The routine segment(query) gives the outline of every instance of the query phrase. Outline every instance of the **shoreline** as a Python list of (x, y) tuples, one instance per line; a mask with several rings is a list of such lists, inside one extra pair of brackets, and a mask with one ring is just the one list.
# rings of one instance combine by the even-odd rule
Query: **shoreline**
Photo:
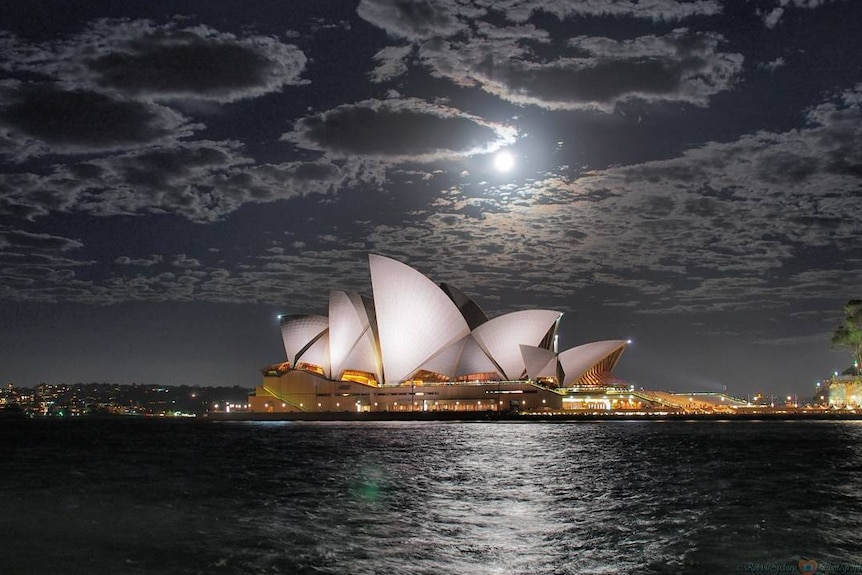
[(740, 421), (862, 421), (862, 410), (799, 411), (731, 413), (636, 412), (544, 413), (522, 412), (499, 413), (495, 412), (376, 412), (357, 413), (351, 412), (279, 413), (211, 412), (194, 415), (177, 416), (153, 414), (112, 414), (84, 415), (72, 417), (29, 417), (22, 415), (11, 417), (0, 417), (0, 423), (30, 421), (86, 421), (90, 420), (137, 421), (177, 421), (213, 423), (224, 422), (427, 422), (441, 421), (487, 423), (559, 423), (627, 421), (655, 422)]
[(862, 420), (862, 411), (794, 411), (790, 412), (727, 413), (688, 413), (680, 412), (632, 413), (620, 412), (598, 413), (508, 413), (486, 412), (384, 412), (364, 413), (342, 412), (307, 413), (206, 413), (195, 419), (214, 422), (239, 421), (275, 422), (279, 421), (300, 422), (338, 422), (435, 421), (492, 422), (578, 422), (601, 421), (845, 421)]

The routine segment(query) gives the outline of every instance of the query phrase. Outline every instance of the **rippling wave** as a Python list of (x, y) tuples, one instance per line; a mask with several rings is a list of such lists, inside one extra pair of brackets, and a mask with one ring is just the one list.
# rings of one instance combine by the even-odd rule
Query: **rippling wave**
[(133, 420), (3, 422), (0, 468), (1, 573), (118, 573), (453, 574), (634, 574), (754, 572), (796, 566), (800, 558), (862, 569), (862, 426), (855, 422), (802, 422), (380, 423), (290, 423), (145, 421)]

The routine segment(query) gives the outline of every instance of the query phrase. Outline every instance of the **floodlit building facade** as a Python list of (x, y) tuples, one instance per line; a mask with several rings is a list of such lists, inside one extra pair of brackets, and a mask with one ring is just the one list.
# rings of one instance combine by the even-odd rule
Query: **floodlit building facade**
[(815, 403), (825, 404), (833, 408), (845, 408), (858, 409), (862, 404), (862, 375), (859, 374), (858, 368), (850, 368), (844, 374), (840, 375), (836, 372), (832, 378), (825, 381), (825, 388), (819, 390), (819, 394), (815, 399)]
[(628, 344), (625, 340), (597, 341), (559, 352), (556, 348), (560, 312), (542, 309), (518, 311), (491, 318), (471, 299), (450, 284), (437, 284), (412, 267), (391, 258), (373, 254), (369, 256), (373, 298), (346, 291), (330, 291), (328, 315), (280, 315), (286, 360), (263, 369), (263, 381), (249, 401), (253, 412), (283, 412), (490, 411), (638, 408), (648, 401), (612, 373)]

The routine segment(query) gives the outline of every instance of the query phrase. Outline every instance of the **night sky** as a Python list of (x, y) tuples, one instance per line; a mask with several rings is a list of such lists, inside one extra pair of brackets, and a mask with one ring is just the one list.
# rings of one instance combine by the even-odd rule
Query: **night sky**
[[(659, 389), (813, 394), (815, 381), (848, 366), (851, 355), (829, 349), (846, 300), (862, 296), (862, 6), (858, 0), (580, 0), (288, 2), (32, 0), (0, 4), (0, 382), (29, 387), (43, 381), (255, 386), (262, 366), (284, 360), (276, 313), (326, 313), (330, 288), (371, 293), (367, 253), (393, 257), (472, 296), (491, 317), (528, 307), (563, 311), (560, 349), (599, 339), (633, 339), (616, 372), (634, 385)], [(514, 159), (508, 172), (494, 164), (504, 150)]]

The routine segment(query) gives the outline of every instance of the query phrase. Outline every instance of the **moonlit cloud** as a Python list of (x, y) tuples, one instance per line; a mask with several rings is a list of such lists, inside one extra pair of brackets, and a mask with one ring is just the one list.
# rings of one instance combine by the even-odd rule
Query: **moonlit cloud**
[[(533, 293), (549, 306), (568, 308), (572, 291), (606, 286), (605, 305), (637, 306), (640, 313), (665, 314), (787, 305), (815, 294), (841, 297), (862, 276), (831, 268), (830, 261), (822, 261), (818, 272), (796, 270), (795, 262), (816, 246), (834, 246), (850, 261), (859, 255), (860, 224), (846, 214), (862, 211), (862, 200), (858, 193), (862, 161), (861, 87), (834, 96), (808, 111), (806, 128), (785, 132), (755, 132), (728, 143), (708, 143), (671, 159), (595, 171), (574, 179), (551, 177), (516, 186), (495, 187), (487, 183), (483, 193), (454, 187), (442, 191), (426, 210), (415, 212), (397, 225), (375, 221), (357, 222), (354, 233), (320, 231), (313, 245), (287, 237), (246, 269), (227, 270), (198, 255), (119, 257), (116, 264), (151, 271), (113, 279), (108, 285), (77, 286), (79, 297), (143, 298), (152, 301), (175, 297), (237, 302), (254, 294), (255, 301), (277, 301), (280, 282), (319, 282), (335, 288), (354, 277), (367, 252), (383, 253), (416, 264), (458, 286), (481, 286), (483, 300), (518, 307)], [(237, 190), (270, 189), (265, 182), (301, 180), (302, 170), (273, 166), (237, 167), (243, 181), (221, 184)], [(310, 182), (346, 177), (332, 163), (309, 164)], [(156, 156), (148, 159), (153, 165), (170, 166)], [(113, 174), (124, 173), (118, 166), (101, 166)], [(195, 274), (176, 274), (177, 267), (195, 270)], [(207, 157), (198, 150), (191, 158)], [(144, 159), (131, 156), (134, 166)], [(319, 305), (311, 295), (308, 304)]]
[(758, 66), (769, 71), (772, 72), (786, 65), (785, 58), (780, 57), (768, 62), (762, 63)]
[(406, 60), (412, 51), (412, 46), (389, 46), (381, 50), (375, 54), (374, 59), (377, 63), (376, 67), (370, 74), (370, 79), (374, 82), (379, 83), (384, 82), (401, 75), (407, 72), (407, 64)]
[(371, 100), (341, 106), (325, 112), (299, 120), (292, 132), (283, 135), (283, 139), (294, 143), (303, 148), (322, 151), (335, 158), (358, 156), (379, 159), (394, 163), (409, 162), (425, 162), (491, 152), (513, 142), (516, 134), (513, 128), (496, 125), (452, 108), (415, 99), (397, 99), (393, 100)]
[[(422, 17), (417, 12), (416, 5), (386, 1), (374, 2), (364, 1), (359, 8), (359, 15), (397, 37), (413, 42), (418, 50), (418, 61), (436, 75), (463, 86), (476, 86), (507, 101), (553, 109), (586, 109), (611, 111), (617, 103), (628, 100), (683, 102), (704, 106), (710, 97), (731, 88), (741, 74), (743, 59), (741, 54), (721, 51), (722, 37), (714, 33), (694, 32), (681, 27), (663, 36), (643, 36), (625, 40), (596, 37), (580, 37), (569, 40), (569, 52), (543, 58), (538, 47), (551, 41), (550, 34), (531, 23), (508, 27), (474, 19), (484, 16), (484, 12), (464, 14), (462, 5), (443, 2), (422, 4)], [(709, 2), (681, 4), (663, 2), (641, 3), (585, 3), (576, 8), (566, 8), (552, 3), (543, 7), (518, 5), (517, 11), (526, 10), (528, 15), (541, 10), (562, 19), (577, 15), (627, 15), (657, 19), (680, 19), (696, 14), (712, 13), (718, 9)], [(374, 74), (378, 82), (406, 72), (406, 47), (378, 54), (381, 65)], [(427, 28), (420, 26), (425, 21), (445, 20), (448, 26)], [(506, 14), (507, 5), (495, 5), (492, 9)], [(525, 22), (521, 16), (510, 16), (510, 21)]]
[(763, 14), (763, 23), (768, 28), (774, 28), (780, 21), (788, 9), (793, 8), (815, 9), (831, 1), (832, 0), (773, 0), (773, 7), (766, 10)]
[(680, 2), (676, 0), (625, 0), (610, 2), (599, 0), (588, 0), (581, 2), (570, 2), (563, 0), (546, 1), (542, 0), (507, 0), (500, 3), (489, 4), (502, 11), (513, 21), (525, 21), (534, 14), (545, 13), (552, 15), (562, 20), (574, 16), (603, 17), (628, 17), (658, 21), (676, 21), (697, 16), (713, 16), (722, 13), (722, 4), (714, 0), (697, 0), (689, 2)]
[(721, 3), (714, 0), (697, 0), (689, 2), (674, 0), (620, 0), (611, 2), (596, 0), (573, 2), (562, 0), (482, 0), (471, 5), (455, 0), (424, 0), (420, 2), (402, 2), (398, 0), (362, 0), (357, 10), (360, 17), (385, 30), (393, 36), (415, 40), (423, 40), (438, 37), (449, 37), (466, 31), (469, 21), (485, 16), (491, 10), (502, 15), (512, 23), (524, 23), (537, 14), (551, 15), (560, 20), (575, 17), (627, 17), (659, 21), (676, 21), (696, 16), (712, 16), (722, 13)]
[(415, 2), (405, 2), (398, 0), (362, 0), (357, 9), (358, 15), (365, 20), (385, 30), (393, 37), (411, 40), (421, 40), (455, 35), (468, 29), (468, 23), (462, 16), (477, 16), (485, 11), (469, 8), (462, 4), (431, 0), (422, 0)]
[(722, 38), (709, 34), (693, 34), (682, 28), (664, 37), (641, 37), (634, 40), (621, 42), (604, 38), (575, 38), (569, 44), (586, 57), (562, 58), (554, 62), (540, 63), (511, 60), (496, 61), (487, 57), (460, 64), (468, 72), (462, 81), (475, 81), (484, 89), (509, 101), (556, 109), (612, 109), (617, 102), (633, 99), (652, 101), (679, 101), (706, 106), (710, 96), (730, 88), (742, 69), (742, 57), (737, 54), (721, 53), (718, 48)]

